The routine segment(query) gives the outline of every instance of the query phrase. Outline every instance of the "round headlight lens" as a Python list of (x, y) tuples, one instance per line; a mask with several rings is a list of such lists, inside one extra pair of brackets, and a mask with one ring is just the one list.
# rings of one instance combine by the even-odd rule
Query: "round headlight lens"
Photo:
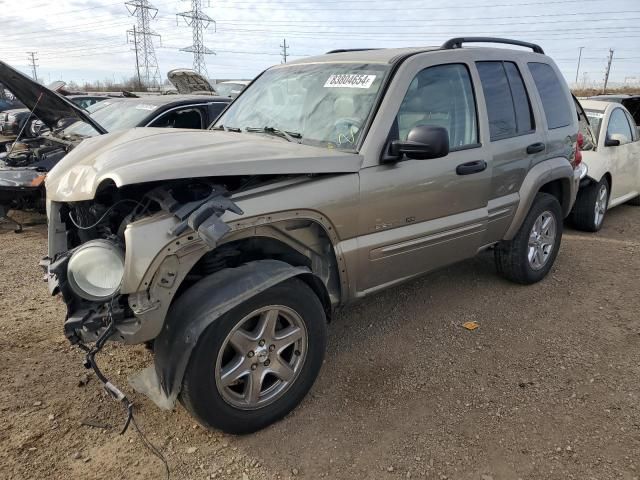
[(67, 276), (71, 287), (75, 293), (83, 298), (96, 301), (105, 300), (114, 295), (119, 290), (124, 274), (124, 253), (122, 249), (111, 242), (106, 240), (94, 240), (86, 243), (73, 253), (67, 267)]

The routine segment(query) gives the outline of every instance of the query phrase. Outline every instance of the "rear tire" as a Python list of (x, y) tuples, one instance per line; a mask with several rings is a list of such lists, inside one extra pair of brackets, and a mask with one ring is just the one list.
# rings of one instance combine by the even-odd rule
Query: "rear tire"
[(184, 377), (180, 398), (183, 405), (202, 425), (233, 434), (245, 434), (255, 432), (283, 418), (299, 404), (313, 385), (323, 362), (327, 337), (326, 317), (322, 303), (310, 287), (301, 280), (294, 278), (277, 285), (253, 297), (216, 320), (204, 331), (192, 353)]
[(610, 194), (610, 185), (606, 178), (602, 178), (600, 182), (594, 183), (580, 189), (571, 215), (572, 224), (579, 230), (591, 232), (596, 232), (600, 230), (603, 224), (608, 206)]
[(552, 195), (545, 193), (538, 193), (535, 198), (530, 210), (517, 233), (512, 240), (500, 242), (494, 251), (495, 264), (499, 274), (514, 282), (522, 284), (533, 284), (543, 279), (551, 269), (558, 253), (561, 241), (563, 228), (563, 221), (562, 209), (557, 199)]

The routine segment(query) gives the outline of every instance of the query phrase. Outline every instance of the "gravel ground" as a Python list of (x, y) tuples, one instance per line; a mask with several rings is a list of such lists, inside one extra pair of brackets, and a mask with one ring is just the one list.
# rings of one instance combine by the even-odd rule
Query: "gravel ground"
[[(555, 268), (545, 281), (530, 287), (515, 286), (497, 277), (489, 253), (370, 298), (340, 313), (330, 327), (330, 348), (320, 377), (304, 403), (283, 421), (252, 436), (234, 437), (201, 429), (180, 406), (173, 412), (161, 412), (142, 396), (132, 393), (139, 425), (167, 457), (173, 479), (276, 479), (299, 478), (359, 479), (414, 478), (495, 480), (504, 479), (637, 479), (640, 475), (640, 326), (638, 288), (640, 280), (640, 208), (622, 206), (611, 211), (600, 234), (584, 234), (567, 229)], [(33, 224), (18, 236), (5, 226), (0, 232), (0, 366), (0, 477), (11, 479), (60, 479), (163, 478), (163, 465), (145, 449), (135, 430), (119, 435), (124, 418), (124, 408), (107, 397), (93, 376), (82, 368), (80, 352), (68, 345), (62, 333), (64, 308), (59, 300), (48, 297), (37, 263), (46, 250), (45, 227)], [(98, 357), (109, 377), (125, 388), (127, 376), (152, 361), (144, 347), (110, 346)], [(481, 328), (469, 332), (460, 326), (468, 320), (478, 321)]]

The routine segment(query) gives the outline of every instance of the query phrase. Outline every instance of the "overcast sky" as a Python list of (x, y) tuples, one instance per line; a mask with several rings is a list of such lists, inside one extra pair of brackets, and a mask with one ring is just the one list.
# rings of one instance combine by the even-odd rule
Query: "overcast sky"
[[(203, 0), (206, 13), (217, 22), (217, 32), (211, 24), (205, 35), (205, 44), (218, 54), (207, 56), (208, 74), (214, 78), (251, 78), (270, 65), (281, 62), (280, 45), (286, 37), (292, 59), (338, 48), (438, 45), (450, 37), (465, 35), (503, 36), (537, 42), (555, 59), (569, 82), (574, 83), (579, 47), (584, 46), (580, 75), (581, 83), (585, 72), (588, 83), (602, 82), (609, 48), (615, 49), (610, 80), (614, 82), (640, 82), (640, 0), (451, 0), (428, 2), (424, 0), (210, 0)], [(110, 0), (0, 0), (2, 45), (0, 57), (22, 71), (30, 72), (26, 52), (37, 51), (39, 78), (44, 83), (59, 79), (76, 82), (131, 77), (135, 71), (135, 55), (126, 41), (126, 31), (135, 24), (124, 3)], [(192, 55), (178, 50), (192, 44), (191, 28), (175, 15), (191, 9), (191, 0), (158, 0), (149, 2), (159, 10), (151, 26), (162, 38), (154, 44), (162, 78), (172, 68), (192, 66)]]

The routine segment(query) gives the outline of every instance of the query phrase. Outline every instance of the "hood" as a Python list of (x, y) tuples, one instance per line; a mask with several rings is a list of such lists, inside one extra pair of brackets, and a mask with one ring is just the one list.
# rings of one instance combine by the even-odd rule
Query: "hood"
[(359, 171), (362, 161), (361, 155), (294, 143), (279, 138), (250, 133), (236, 133), (219, 131), (151, 128), (136, 128), (87, 139), (68, 154), (52, 169), (46, 180), (47, 196), (50, 200), (64, 202), (90, 200), (94, 198), (98, 186), (105, 180), (112, 180), (118, 187), (147, 182), (187, 178), (247, 175), (346, 173)]
[(169, 81), (173, 84), (180, 94), (189, 94), (202, 93), (215, 94), (215, 90), (206, 78), (194, 70), (188, 69), (175, 69), (168, 72), (167, 76)]
[(107, 131), (97, 123), (83, 110), (68, 100), (36, 82), (27, 76), (14, 69), (0, 60), (0, 82), (19, 100), (31, 111), (37, 106), (33, 114), (46, 124), (49, 128), (54, 129), (60, 120), (68, 119), (79, 120), (89, 124), (102, 134)]

